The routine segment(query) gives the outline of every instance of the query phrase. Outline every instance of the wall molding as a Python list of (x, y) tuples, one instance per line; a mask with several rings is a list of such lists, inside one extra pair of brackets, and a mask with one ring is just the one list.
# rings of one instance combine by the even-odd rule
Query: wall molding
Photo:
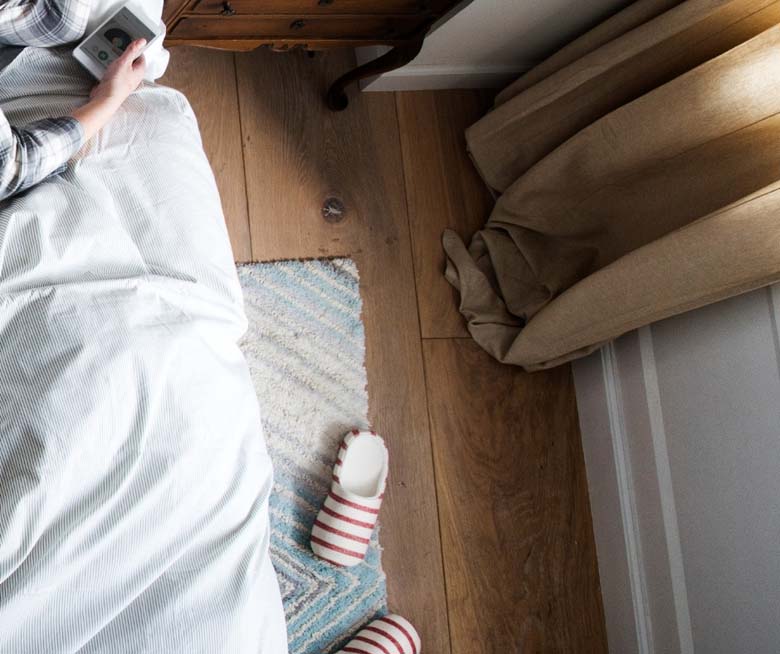
[[(693, 639), (683, 558), (652, 331), (652, 327), (645, 327), (608, 344), (588, 359), (574, 363), (575, 379), (583, 445), (592, 500), (591, 505), (600, 571), (611, 576), (611, 585), (604, 598), (608, 634), (615, 634), (611, 651), (635, 654), (693, 654)], [(597, 533), (608, 523), (617, 527), (610, 533)]]
[(598, 352), (573, 363), (576, 392), (610, 651), (616, 654), (694, 654), (694, 650), (729, 653), (737, 651), (774, 652), (780, 635), (776, 617), (780, 601), (780, 576), (775, 561), (779, 483), (776, 472), (780, 462), (777, 427), (780, 386), (780, 285), (773, 285), (630, 332)]
[(604, 380), (605, 398), (613, 451), (624, 536), (635, 622), (637, 645), (639, 654), (654, 654), (652, 620), (648, 598), (639, 519), (634, 492), (635, 487), (630, 459), (630, 448), (624, 411), (624, 403), (616, 350), (614, 341), (601, 349), (601, 362)]
[(774, 343), (779, 371), (780, 371), (780, 284), (775, 284), (766, 288), (770, 313), (770, 318), (772, 326)]
[(652, 336), (651, 326), (645, 326), (639, 330), (639, 346), (650, 427), (661, 506), (675, 609), (679, 644), (681, 654), (694, 654), (691, 621), (687, 595), (681, 545), (666, 436)]

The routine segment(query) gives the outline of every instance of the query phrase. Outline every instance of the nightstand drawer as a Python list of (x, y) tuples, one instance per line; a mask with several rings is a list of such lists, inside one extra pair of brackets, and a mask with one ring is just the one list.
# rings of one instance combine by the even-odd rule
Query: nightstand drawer
[(430, 10), (431, 4), (430, 0), (228, 0), (199, 0), (188, 9), (189, 13), (218, 15), (230, 10), (225, 8), (228, 3), (238, 15), (267, 15), (346, 14), (358, 15), (365, 14), (383, 15), (423, 13)]
[(233, 39), (250, 38), (260, 40), (312, 39), (348, 41), (370, 39), (381, 41), (403, 38), (413, 33), (421, 24), (421, 17), (385, 16), (258, 16), (238, 14), (226, 17), (187, 16), (178, 21), (169, 35), (171, 39)]

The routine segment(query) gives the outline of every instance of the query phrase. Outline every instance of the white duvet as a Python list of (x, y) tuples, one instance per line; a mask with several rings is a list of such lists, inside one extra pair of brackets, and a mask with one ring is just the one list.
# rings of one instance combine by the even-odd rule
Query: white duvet
[[(287, 652), (282, 604), (269, 556), (268, 496), (271, 488), (271, 467), (262, 437), (257, 402), (245, 362), (236, 344), (245, 327), (242, 301), (217, 192), (190, 106), (179, 92), (147, 85), (129, 99), (113, 123), (82, 151), (64, 174), (0, 205), (0, 653), (280, 653)], [(14, 124), (66, 112), (87, 95), (92, 82), (66, 52), (26, 49), (0, 76), (0, 104)]]

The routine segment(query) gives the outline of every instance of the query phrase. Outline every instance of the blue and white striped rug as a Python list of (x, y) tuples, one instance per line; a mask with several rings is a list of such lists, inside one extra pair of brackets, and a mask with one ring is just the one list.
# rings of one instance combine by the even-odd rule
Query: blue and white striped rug
[(324, 654), (335, 651), (347, 638), (375, 616), (386, 613), (386, 589), (376, 532), (365, 563), (351, 569), (337, 568), (314, 557), (309, 547), (309, 536), (314, 520), (328, 489), (333, 465), (341, 436), (352, 427), (368, 428), (364, 334), (357, 268), (351, 259), (288, 261), (240, 265), (238, 269), (250, 328), (242, 343), (260, 401), (267, 444), (275, 467), (275, 487), (271, 498), (272, 556), (279, 577), (288, 623), (290, 654)]

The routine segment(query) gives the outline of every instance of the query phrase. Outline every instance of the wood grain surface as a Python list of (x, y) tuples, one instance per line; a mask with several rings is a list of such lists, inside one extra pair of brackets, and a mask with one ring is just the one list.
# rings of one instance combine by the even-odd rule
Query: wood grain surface
[(464, 130), (485, 113), (492, 102), (492, 93), (456, 90), (396, 93), (405, 174), (409, 221), (411, 230), (422, 337), (459, 337), (468, 335), (464, 320), (458, 310), (457, 293), (444, 278), (445, 259), (441, 243), (442, 232), (448, 228), (455, 229), (468, 244), (471, 237), (487, 220), (493, 204), (492, 198), (467, 155)]
[(585, 473), (570, 367), (532, 374), (496, 362), (469, 339), (436, 339), (424, 341), (427, 390), (434, 450), (453, 654), (474, 654), (572, 652), (606, 652), (606, 639)]
[(258, 51), (237, 57), (239, 90), (254, 259), (263, 260), (294, 257), (349, 255), (355, 259), (360, 273), (367, 344), (367, 365), (371, 423), (386, 439), (391, 455), (390, 487), (382, 512), (383, 563), (387, 572), (391, 608), (408, 617), (419, 629), (429, 652), (449, 652), (446, 606), (430, 440), (402, 164), (394, 98), (388, 94), (358, 94), (347, 111), (336, 115), (326, 109), (320, 98), (335, 72), (349, 66), (349, 54), (333, 52), (312, 61), (304, 52), (284, 55)]
[(247, 261), (251, 259), (251, 245), (245, 186), (244, 164), (241, 155), (241, 127), (239, 118), (234, 60), (233, 53), (191, 48), (172, 48), (169, 68), (160, 83), (173, 87), (183, 92), (189, 100), (197, 117), (205, 150), (213, 169), (222, 200), (223, 209), (236, 261)]
[(190, 98), (203, 132), (204, 146), (215, 171), (237, 260), (257, 260), (344, 255), (354, 257), (360, 271), (367, 345), (367, 367), (371, 422), (386, 437), (391, 455), (391, 476), (382, 516), (383, 563), (387, 573), (390, 607), (410, 619), (421, 632), (425, 654), (506, 654), (544, 652), (606, 652), (606, 642), (573, 389), (568, 367), (533, 375), (496, 363), (469, 340), (454, 338), (465, 333), (454, 303), (457, 299), (440, 277), (444, 259), (438, 246), (441, 229), (450, 225), (466, 237), (480, 225), (492, 202), (469, 165), (460, 131), (484, 109), (489, 93), (469, 91), (411, 94), (355, 93), (347, 111), (334, 115), (323, 106), (322, 97), (331, 80), (355, 62), (344, 52), (278, 54), (266, 51), (237, 54), (183, 48), (173, 50), (172, 68), (164, 81), (183, 90)]

